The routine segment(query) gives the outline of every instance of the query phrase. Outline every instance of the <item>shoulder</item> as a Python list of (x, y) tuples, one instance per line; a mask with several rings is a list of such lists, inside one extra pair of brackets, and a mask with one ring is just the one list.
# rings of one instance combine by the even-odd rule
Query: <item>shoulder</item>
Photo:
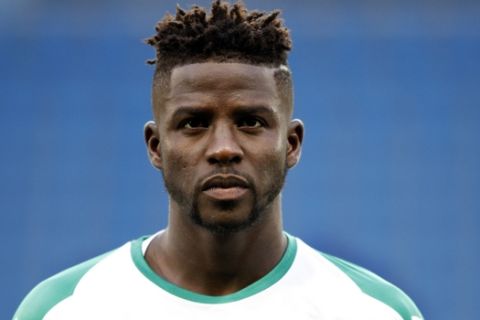
[(362, 267), (331, 255), (319, 252), (320, 256), (321, 255), (332, 263), (350, 278), (360, 289), (364, 293), (375, 299), (380, 301), (394, 309), (405, 320), (419, 320), (423, 318), (419, 310), (411, 299), (402, 290), (374, 273)]
[(111, 251), (91, 259), (67, 269), (45, 280), (34, 287), (21, 303), (14, 316), (13, 320), (40, 320), (57, 304), (68, 297), (72, 295), (80, 279), (92, 268), (98, 263), (114, 251)]

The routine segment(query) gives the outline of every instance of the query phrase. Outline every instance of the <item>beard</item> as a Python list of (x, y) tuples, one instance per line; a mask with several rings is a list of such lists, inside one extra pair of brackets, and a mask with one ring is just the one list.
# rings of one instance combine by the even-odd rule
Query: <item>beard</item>
[[(199, 201), (200, 195), (202, 191), (200, 183), (195, 186), (191, 192), (187, 192), (188, 187), (184, 182), (173, 176), (163, 175), (165, 188), (166, 188), (170, 196), (182, 209), (183, 213), (187, 215), (193, 223), (215, 234), (226, 234), (235, 233), (250, 228), (262, 220), (274, 200), (280, 193), (283, 187), (288, 169), (285, 163), (284, 168), (276, 167), (277, 168), (269, 167), (265, 169), (269, 181), (265, 187), (265, 191), (260, 195), (257, 189), (252, 178), (233, 169), (223, 170), (218, 169), (209, 173), (205, 178), (217, 174), (232, 174), (244, 177), (248, 182), (252, 196), (252, 203), (250, 211), (245, 219), (228, 222), (214, 222), (206, 221), (202, 216)], [(221, 201), (215, 202), (216, 209), (225, 212), (233, 211), (239, 204), (235, 199), (231, 201)], [(203, 181), (203, 179), (198, 179), (198, 181)]]

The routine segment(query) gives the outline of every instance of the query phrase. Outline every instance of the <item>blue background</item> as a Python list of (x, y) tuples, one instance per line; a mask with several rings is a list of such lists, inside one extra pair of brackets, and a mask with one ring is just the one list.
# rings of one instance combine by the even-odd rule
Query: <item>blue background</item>
[[(283, 8), (287, 25), (291, 28), (295, 46), (290, 61), (294, 74), (296, 97), (296, 116), (305, 120), (306, 133), (302, 162), (290, 172), (284, 194), (284, 217), (286, 229), (319, 249), (347, 259), (371, 269), (404, 289), (415, 301), (427, 319), (480, 319), (479, 293), (480, 235), (480, 1), (332, 1), (247, 1), (248, 8)], [(65, 268), (165, 226), (167, 205), (161, 177), (148, 163), (143, 142), (142, 126), (150, 117), (150, 84), (153, 69), (143, 63), (155, 53), (140, 41), (153, 33), (153, 26), (166, 10), (174, 11), (175, 1), (66, 1), (0, 0), (0, 232), (1, 256), (0, 319), (9, 319), (25, 294), (39, 281)], [(207, 6), (209, 1), (196, 2)]]

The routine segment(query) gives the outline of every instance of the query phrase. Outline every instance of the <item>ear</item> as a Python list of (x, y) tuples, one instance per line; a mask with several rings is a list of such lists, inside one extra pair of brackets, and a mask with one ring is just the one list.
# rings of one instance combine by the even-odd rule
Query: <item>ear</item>
[(162, 162), (160, 146), (160, 139), (157, 124), (153, 121), (148, 121), (144, 126), (144, 136), (147, 149), (148, 156), (151, 163), (156, 169), (162, 170)]
[(304, 131), (304, 126), (302, 121), (298, 119), (290, 120), (288, 131), (287, 141), (288, 145), (287, 150), (287, 164), (288, 168), (291, 168), (297, 164), (300, 158), (301, 154), (301, 148), (303, 139)]

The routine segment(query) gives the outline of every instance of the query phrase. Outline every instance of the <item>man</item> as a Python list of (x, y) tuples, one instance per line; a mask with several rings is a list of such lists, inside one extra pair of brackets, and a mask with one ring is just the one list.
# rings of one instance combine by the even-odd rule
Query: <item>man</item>
[(280, 194), (286, 174), (299, 160), (303, 135), (303, 124), (298, 120), (292, 120), (292, 91), (291, 76), (287, 64), (287, 54), (291, 47), (289, 35), (278, 16), (278, 11), (271, 13), (248, 12), (242, 5), (213, 1), (210, 15), (195, 5), (188, 13), (177, 7), (176, 17), (167, 16), (155, 26), (158, 33), (147, 41), (156, 48), (156, 69), (153, 84), (153, 120), (145, 124), (145, 139), (151, 164), (162, 172), (170, 202), (168, 227), (155, 235), (138, 239), (110, 252), (69, 269), (41, 283), (23, 301), (13, 319), (19, 320), (42, 319), (214, 319), (276, 318), (295, 319), (352, 319), (412, 320), (423, 318), (412, 301), (397, 288), (366, 270), (342, 260), (316, 251), (300, 240), (283, 231)]

